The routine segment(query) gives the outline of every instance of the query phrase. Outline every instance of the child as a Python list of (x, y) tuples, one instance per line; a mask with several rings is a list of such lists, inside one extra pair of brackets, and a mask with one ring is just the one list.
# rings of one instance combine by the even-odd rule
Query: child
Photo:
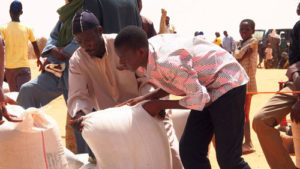
[(20, 17), (23, 13), (22, 9), (22, 5), (20, 1), (13, 1), (10, 6), (10, 15), (12, 21), (5, 25), (0, 28), (1, 33), (3, 38), (5, 42), (5, 74), (7, 81), (9, 85), (10, 91), (19, 91), (21, 85), (27, 82), (31, 79), (31, 74), (30, 67), (28, 59), (28, 41), (30, 40), (33, 46), (35, 54), (37, 58), (37, 66), (39, 66), (41, 72), (42, 68), (42, 64), (40, 60), (39, 61), (40, 53), (37, 44), (36, 40), (33, 34), (32, 29), (20, 23)]
[(266, 57), (265, 62), (265, 68), (267, 69), (271, 68), (272, 64), (272, 58), (273, 60), (272, 51), (271, 43), (268, 43), (267, 48), (265, 50), (265, 55), (266, 55), (265, 59)]
[[(253, 20), (248, 19), (244, 19), (240, 24), (240, 34), (242, 38), (242, 40), (239, 45), (238, 50), (236, 50), (234, 55), (235, 57), (243, 67), (246, 71), (249, 77), (249, 81), (247, 85), (247, 92), (257, 92), (256, 79), (255, 80), (256, 71), (258, 48), (258, 44), (257, 40), (253, 37), (252, 36), (254, 32), (255, 28), (255, 24)], [(252, 96), (251, 94), (247, 94), (246, 96), (245, 105), (245, 123), (244, 130), (245, 142), (243, 145), (243, 154), (246, 154), (251, 153), (255, 151), (251, 140), (250, 131), (250, 122), (249, 117), (251, 100)]]
[[(165, 34), (154, 36), (148, 41), (145, 32), (140, 28), (133, 26), (129, 26), (120, 31), (114, 42), (116, 52), (120, 58), (120, 63), (126, 69), (134, 72), (141, 67), (146, 69), (146, 75), (150, 82), (159, 88), (158, 89), (146, 95), (129, 100), (126, 104), (133, 105), (144, 100), (149, 100), (143, 104), (143, 108), (152, 116), (158, 116), (162, 110), (169, 109), (178, 109), (186, 108), (191, 109), (184, 131), (180, 141), (180, 155), (185, 169), (192, 169), (196, 168), (207, 169), (211, 168), (209, 160), (207, 157), (208, 151), (208, 146), (215, 133), (217, 158), (221, 168), (240, 169), (248, 169), (250, 168), (241, 156), (242, 148), (244, 117), (244, 102), (248, 77), (241, 65), (227, 52), (215, 45), (200, 38), (186, 38), (172, 34)], [(160, 100), (158, 99), (170, 94), (186, 96), (180, 100)]]

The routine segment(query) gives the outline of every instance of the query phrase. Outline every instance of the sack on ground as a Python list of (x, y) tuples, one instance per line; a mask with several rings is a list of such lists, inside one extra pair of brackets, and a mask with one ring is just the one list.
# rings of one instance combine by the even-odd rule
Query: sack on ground
[(82, 134), (85, 140), (95, 155), (97, 162), (97, 168), (100, 169), (171, 169), (172, 167), (170, 151), (168, 139), (162, 122), (152, 117), (141, 107), (142, 103), (132, 107), (125, 106), (98, 111), (90, 114), (86, 116), (83, 122), (84, 126)]
[(12, 123), (7, 121), (0, 126), (0, 169), (68, 169), (67, 161), (64, 153), (64, 149), (62, 145), (61, 137), (59, 132), (58, 127), (54, 119), (42, 112), (38, 109), (34, 108), (30, 108), (24, 111), (24, 113), (18, 112), (16, 111), (23, 111), (17, 106), (8, 106), (9, 112), (13, 114), (21, 114), (20, 117), (24, 121), (20, 123)]

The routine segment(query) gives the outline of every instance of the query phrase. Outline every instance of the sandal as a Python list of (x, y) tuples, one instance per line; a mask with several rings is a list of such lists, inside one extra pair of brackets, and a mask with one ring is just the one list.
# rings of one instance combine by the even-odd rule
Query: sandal
[(254, 153), (256, 150), (252, 147), (247, 146), (243, 145), (242, 148), (242, 154), (244, 155)]

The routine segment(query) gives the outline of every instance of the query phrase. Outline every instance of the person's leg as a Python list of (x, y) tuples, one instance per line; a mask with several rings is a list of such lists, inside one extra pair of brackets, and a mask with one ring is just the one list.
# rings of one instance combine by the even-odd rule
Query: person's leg
[[(292, 105), (296, 102), (297, 97), (292, 94), (275, 94), (261, 109), (255, 116), (253, 120), (253, 128), (257, 135), (266, 159), (271, 169), (295, 169), (295, 166), (288, 153), (283, 146), (279, 131), (273, 127), (278, 125), (282, 120), (291, 110)], [(289, 84), (280, 91), (294, 91), (295, 89), (294, 84)]]
[(181, 159), (179, 153), (179, 143), (175, 133), (175, 131), (173, 127), (173, 123), (170, 117), (171, 116), (171, 112), (169, 111), (167, 111), (165, 118), (163, 121), (164, 125), (168, 138), (170, 146), (171, 152), (172, 157), (173, 169), (183, 169), (183, 165), (181, 161)]
[(34, 107), (39, 108), (45, 105), (62, 94), (62, 91), (58, 89), (57, 84), (58, 86), (59, 78), (48, 72), (45, 72), (41, 74), (36, 78), (22, 85), (17, 99), (18, 104), (24, 108)]
[(31, 80), (31, 72), (30, 68), (19, 68), (18, 73), (16, 77), (17, 92), (18, 91), (19, 91), (22, 85)]
[(245, 141), (243, 145), (242, 146), (242, 152), (243, 154), (247, 154), (250, 153), (255, 152), (252, 142), (251, 138), (250, 125), (250, 117), (249, 119), (250, 113), (250, 109), (252, 97), (252, 95), (248, 95), (248, 93), (246, 96), (244, 110), (245, 108), (245, 118), (244, 131), (244, 135)]
[(206, 108), (202, 111), (191, 110), (190, 114), (187, 121), (183, 134), (180, 141), (179, 148), (180, 155), (183, 165), (185, 169), (211, 169), (211, 167), (208, 157), (207, 159), (208, 151), (208, 147), (212, 138), (213, 134), (213, 127), (211, 122), (210, 115)]
[(10, 92), (18, 91), (17, 88), (18, 90), (16, 78), (17, 74), (17, 69), (5, 69), (5, 77), (9, 86)]
[(249, 165), (245, 162), (243, 158), (241, 157), (242, 153), (243, 129), (244, 125), (244, 108), (246, 89), (245, 85), (233, 89), (229, 91), (214, 102), (208, 107), (209, 113), (211, 117), (214, 128), (216, 145), (216, 150), (217, 158), (219, 165), (221, 169), (250, 169)]

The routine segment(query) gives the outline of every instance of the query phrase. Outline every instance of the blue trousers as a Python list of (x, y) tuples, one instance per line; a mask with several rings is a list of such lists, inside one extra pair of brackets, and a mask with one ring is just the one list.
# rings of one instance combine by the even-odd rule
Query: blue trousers
[(242, 152), (242, 147), (244, 124), (244, 106), (246, 90), (246, 86), (241, 86), (231, 90), (218, 99), (209, 106), (200, 111), (192, 110), (189, 116), (182, 136), (180, 142), (180, 156), (185, 169), (212, 169), (208, 157), (208, 148), (214, 133), (215, 135), (217, 160), (221, 169), (250, 169), (249, 165), (241, 158)]

